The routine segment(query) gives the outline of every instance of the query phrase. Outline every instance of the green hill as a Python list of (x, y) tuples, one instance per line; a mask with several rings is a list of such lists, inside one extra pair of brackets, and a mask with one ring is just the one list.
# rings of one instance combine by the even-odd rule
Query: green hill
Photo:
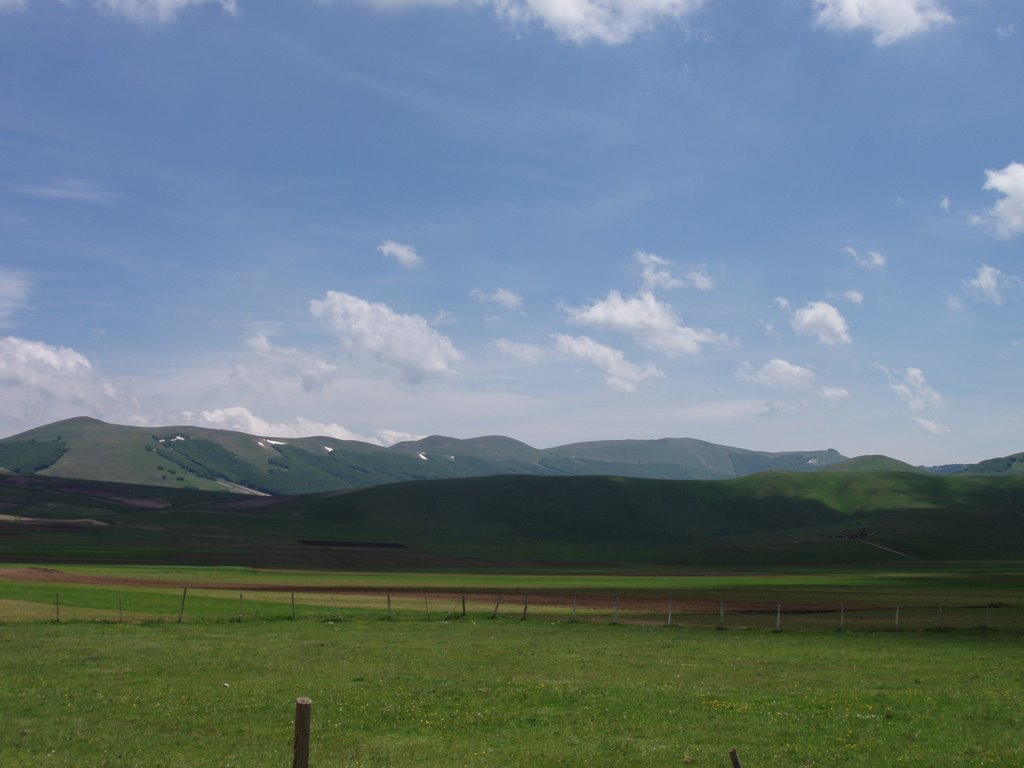
[(816, 565), (952, 560), (1018, 560), (1024, 556), (1024, 478), (953, 477), (901, 472), (766, 473), (728, 481), (672, 481), (637, 478), (504, 476), (397, 483), (359, 490), (292, 497), (243, 497), (220, 493), (19, 475), (0, 475), (0, 561), (152, 562), (329, 568), (567, 567), (588, 568), (699, 566)]
[(1018, 453), (1009, 456), (989, 459), (970, 466), (962, 470), (962, 474), (975, 475), (1001, 475), (1020, 476), (1024, 475), (1024, 453)]
[(865, 455), (839, 462), (822, 468), (822, 472), (860, 472), (893, 471), (924, 473), (929, 471), (883, 455)]
[(514, 474), (548, 476), (610, 475), (666, 479), (726, 479), (769, 470), (811, 471), (844, 460), (836, 451), (772, 453), (751, 451), (687, 439), (633, 440), (582, 443), (541, 450), (507, 437), (493, 436), (465, 439), (435, 436), (385, 447), (326, 437), (286, 439), (195, 427), (142, 427), (111, 425), (91, 418), (75, 418), (48, 425), (0, 441), (0, 468), (52, 476), (211, 490), (253, 491), (270, 494), (300, 494), (367, 487), (405, 481)]

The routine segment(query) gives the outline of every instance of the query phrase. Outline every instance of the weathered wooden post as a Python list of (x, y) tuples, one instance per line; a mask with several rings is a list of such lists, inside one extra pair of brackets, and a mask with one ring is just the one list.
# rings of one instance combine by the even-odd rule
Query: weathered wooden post
[(292, 768), (309, 768), (309, 762), (312, 700), (302, 696), (296, 700), (295, 727), (293, 749), (294, 756)]
[(736, 749), (732, 748), (729, 753), (731, 761), (733, 768), (742, 768), (742, 766)]
[(57, 591), (55, 598), (56, 614), (56, 620), (59, 624), (61, 620), (60, 611), (60, 595)]
[(570, 619), (571, 623), (575, 623), (576, 619), (577, 603), (577, 596), (573, 596), (571, 616)]
[(121, 597), (119, 595), (118, 600), (119, 624), (123, 624), (124, 619), (123, 616), (123, 602)]
[(185, 605), (187, 594), (187, 586), (183, 590), (177, 623), (182, 623)]
[(845, 617), (845, 604), (841, 604), (840, 615), (840, 624), (839, 628), (841, 632), (844, 631)]
[(466, 597), (464, 593), (461, 597), (461, 602), (462, 616), (464, 619), (467, 615), (466, 604)]
[(391, 597), (390, 593), (387, 593), (387, 617), (389, 622), (392, 621), (393, 616), (392, 609)]
[(244, 593), (240, 592), (239, 597), (238, 621), (241, 622), (243, 621), (243, 594)]
[(668, 611), (666, 625), (668, 627), (672, 626), (673, 610), (673, 600), (670, 596), (668, 603)]
[(522, 615), (521, 620), (526, 620), (528, 613), (529, 601), (528, 594), (524, 596), (524, 602), (523, 611)]
[(291, 619), (294, 621), (296, 618), (295, 599), (295, 595), (293, 591), (291, 594)]
[(781, 631), (781, 604), (777, 604), (776, 620), (775, 629), (776, 633)]
[(718, 629), (724, 629), (724, 601), (720, 601), (719, 622)]
[(426, 618), (429, 623), (431, 620), (431, 614), (429, 606), (429, 602), (427, 597), (424, 597), (424, 601), (426, 613)]
[(619, 620), (620, 606), (620, 598), (616, 597), (615, 607), (613, 619), (613, 625), (617, 625)]
[(899, 629), (900, 615), (900, 607), (897, 605), (895, 615), (895, 629), (897, 630)]
[(497, 617), (500, 606), (502, 601), (502, 596), (500, 592), (497, 596), (495, 605), (494, 609), (492, 613), (491, 619), (495, 619)]

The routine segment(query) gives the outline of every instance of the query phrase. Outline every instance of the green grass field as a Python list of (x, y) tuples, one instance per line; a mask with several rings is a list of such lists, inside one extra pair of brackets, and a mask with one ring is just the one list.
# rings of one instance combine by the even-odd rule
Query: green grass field
[[(0, 766), (289, 766), (294, 699), (307, 695), (314, 700), (312, 752), (313, 766), (729, 766), (728, 749), (736, 746), (746, 766), (1011, 765), (1024, 763), (1021, 646), (1024, 641), (1024, 568), (987, 565), (873, 572), (850, 570), (790, 573), (686, 573), (673, 575), (349, 573), (273, 572), (244, 569), (63, 566), (45, 582), (0, 578)], [(775, 614), (729, 613), (725, 630), (716, 629), (717, 615), (678, 615), (670, 628), (661, 616), (625, 610), (616, 625), (608, 606), (581, 609), (574, 624), (564, 604), (532, 604), (528, 620), (522, 620), (518, 590), (535, 595), (611, 595), (738, 600), (756, 593), (765, 601), (867, 600), (886, 609), (850, 614), (845, 632), (837, 631), (836, 614), (786, 615), (782, 632), (773, 631)], [(980, 612), (957, 618), (980, 595), (997, 592), (1000, 601), (986, 630)], [(244, 590), (189, 588), (183, 622), (177, 623), (183, 584), (246, 586)], [(152, 585), (71, 583), (74, 577), (114, 578)], [(490, 590), (506, 589), (506, 600), (493, 620)], [(893, 631), (889, 606), (905, 605), (902, 630)], [(945, 601), (947, 628), (938, 629), (934, 607)], [(288, 588), (329, 590), (297, 593), (294, 621)], [(469, 591), (467, 618), (461, 618), (460, 590)], [(55, 622), (55, 592), (61, 592), (62, 622)], [(395, 589), (390, 621), (384, 597)]]

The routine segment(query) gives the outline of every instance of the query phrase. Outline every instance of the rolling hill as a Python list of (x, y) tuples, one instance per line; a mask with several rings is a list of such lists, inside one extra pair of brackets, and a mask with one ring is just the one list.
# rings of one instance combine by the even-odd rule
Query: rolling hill
[(196, 427), (139, 427), (114, 425), (83, 417), (61, 421), (0, 440), (0, 466), (14, 472), (33, 472), (49, 476), (210, 490), (253, 491), (270, 494), (300, 494), (369, 487), (403, 481), (477, 477), (505, 474), (552, 476), (610, 475), (659, 479), (727, 479), (765, 471), (813, 471), (845, 460), (834, 450), (773, 453), (723, 446), (688, 438), (587, 442), (540, 450), (507, 437), (491, 436), (468, 439), (434, 436), (384, 447), (326, 437), (287, 439)]
[(946, 477), (921, 473), (881, 472), (765, 473), (727, 481), (678, 481), (615, 477), (498, 476), (398, 483), (352, 491), (296, 496), (246, 497), (188, 489), (138, 486), (23, 475), (0, 475), (0, 561), (203, 564), (352, 569), (381, 568), (500, 568), (743, 567), (930, 562), (942, 560), (1019, 560), (1024, 554), (1024, 477)]

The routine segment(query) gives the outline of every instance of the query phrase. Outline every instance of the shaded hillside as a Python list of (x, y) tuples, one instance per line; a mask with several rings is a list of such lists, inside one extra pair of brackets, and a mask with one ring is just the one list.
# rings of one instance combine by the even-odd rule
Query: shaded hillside
[(136, 427), (112, 425), (90, 418), (77, 418), (58, 422), (0, 441), (0, 467), (54, 476), (211, 490), (254, 491), (271, 494), (299, 494), (369, 487), (403, 481), (491, 476), (502, 474), (553, 476), (608, 475), (668, 479), (725, 479), (768, 470), (811, 471), (844, 460), (836, 451), (768, 453), (716, 445), (693, 439), (630, 440), (582, 443), (541, 450), (501, 435), (466, 439), (437, 436), (386, 447), (326, 437), (287, 439), (195, 427)]
[(360, 490), (294, 497), (240, 497), (219, 493), (14, 475), (0, 476), (0, 560), (187, 563), (326, 568), (576, 567), (597, 568), (640, 566), (876, 563), (917, 560), (1009, 560), (1024, 557), (1024, 478), (945, 477), (913, 473), (848, 473), (769, 473), (728, 481), (671, 481), (634, 478), (504, 476), (401, 483)]

